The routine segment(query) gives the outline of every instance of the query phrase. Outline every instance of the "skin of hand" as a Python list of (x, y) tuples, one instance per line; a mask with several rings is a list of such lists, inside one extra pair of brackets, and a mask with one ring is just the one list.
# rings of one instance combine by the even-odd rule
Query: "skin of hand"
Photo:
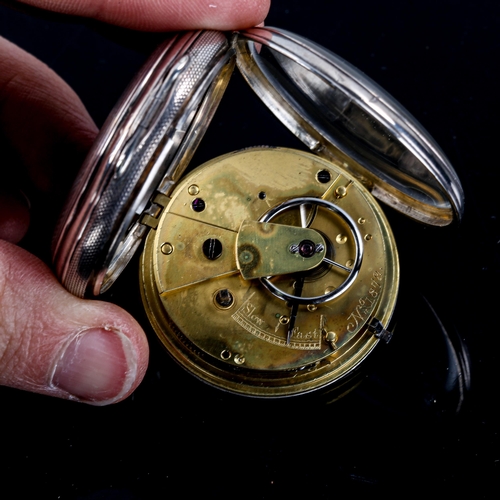
[[(104, 405), (120, 401), (132, 393), (140, 383), (147, 368), (149, 351), (145, 334), (139, 325), (129, 314), (113, 304), (76, 298), (65, 290), (42, 261), (17, 245), (27, 232), (30, 221), (29, 203), (20, 191), (4, 184), (0, 189), (0, 384), (21, 389), (97, 405)], [(76, 94), (47, 66), (7, 40), (0, 38), (0, 145), (5, 144), (14, 152), (17, 164), (7, 166), (22, 173), (37, 190), (48, 196), (65, 197), (57, 185), (56, 156), (64, 153), (66, 164), (76, 168), (95, 138), (98, 130)], [(94, 19), (132, 29), (154, 31), (180, 30), (202, 28), (228, 30), (256, 25), (263, 21), (269, 8), (269, 0), (123, 0), (119, 2), (100, 0), (24, 0), (26, 4), (45, 9)]]

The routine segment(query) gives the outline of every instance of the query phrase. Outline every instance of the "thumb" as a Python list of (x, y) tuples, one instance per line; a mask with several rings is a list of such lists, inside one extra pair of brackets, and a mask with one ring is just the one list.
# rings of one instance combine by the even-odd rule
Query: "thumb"
[(0, 240), (0, 384), (21, 389), (99, 405), (107, 404), (119, 401), (131, 394), (141, 381), (147, 368), (149, 350), (145, 336), (141, 328), (130, 315), (113, 304), (97, 301), (88, 301), (74, 297), (60, 285), (45, 265), (34, 256), (10, 243)]

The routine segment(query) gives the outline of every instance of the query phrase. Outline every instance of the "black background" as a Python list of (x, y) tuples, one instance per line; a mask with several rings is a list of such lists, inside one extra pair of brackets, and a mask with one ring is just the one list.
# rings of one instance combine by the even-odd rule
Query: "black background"
[[(232, 399), (206, 387), (180, 370), (161, 349), (148, 328), (138, 294), (136, 265), (132, 264), (108, 298), (122, 304), (138, 318), (150, 334), (151, 363), (143, 384), (127, 401), (110, 407), (98, 408), (0, 388), (2, 438), (0, 472), (1, 498), (28, 497), (98, 499), (132, 499), (193, 496), (271, 498), (286, 494), (330, 499), (339, 494), (381, 493), (399, 498), (412, 492), (460, 494), (472, 486), (475, 498), (496, 498), (500, 464), (498, 390), (500, 226), (499, 222), (498, 115), (499, 6), (486, 0), (353, 1), (349, 2), (274, 0), (267, 24), (287, 28), (322, 44), (361, 69), (399, 100), (428, 130), (445, 151), (463, 183), (466, 202), (463, 224), (445, 229), (427, 228), (386, 210), (395, 232), (401, 259), (402, 287), (397, 334), (364, 384), (352, 394), (333, 405), (307, 398), (291, 403)], [(0, 6), (0, 34), (36, 55), (61, 75), (79, 94), (97, 124), (101, 124), (159, 36), (109, 29), (91, 22)], [(301, 147), (235, 77), (193, 163), (243, 147), (262, 144)], [(470, 389), (458, 415), (457, 391), (445, 390), (446, 364), (442, 336), (421, 295), (432, 304), (451, 336), (466, 343), (471, 369)], [(37, 239), (37, 252), (46, 259), (49, 251), (49, 237)], [(33, 247), (33, 234), (25, 244)]]

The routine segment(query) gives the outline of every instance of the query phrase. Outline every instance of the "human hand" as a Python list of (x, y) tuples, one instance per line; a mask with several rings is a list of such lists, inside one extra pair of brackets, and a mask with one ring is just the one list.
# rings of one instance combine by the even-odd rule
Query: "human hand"
[[(21, 194), (2, 185), (0, 189), (0, 384), (49, 395), (101, 405), (120, 401), (133, 392), (144, 376), (148, 361), (148, 345), (142, 329), (130, 315), (113, 304), (76, 298), (64, 289), (41, 260), (17, 246), (27, 232), (30, 218), (28, 206)], [(41, 62), (6, 40), (0, 38), (0, 138), (16, 151), (20, 165), (8, 165), (9, 170), (22, 168), (31, 183), (48, 196), (65, 197), (56, 182), (57, 172), (54, 166), (63, 151), (66, 165), (76, 165), (93, 141), (98, 131), (77, 95), (53, 72)], [(257, 24), (264, 20), (270, 0), (167, 0), (151, 2), (144, 0), (123, 0), (119, 2), (104, 2), (97, 0), (23, 0), (27, 4), (60, 12), (92, 18), (133, 29), (159, 31), (203, 28), (229, 30)]]

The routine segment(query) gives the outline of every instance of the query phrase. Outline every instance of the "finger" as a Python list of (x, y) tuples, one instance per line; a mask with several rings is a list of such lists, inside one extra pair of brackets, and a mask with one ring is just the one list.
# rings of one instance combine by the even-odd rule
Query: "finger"
[(13, 44), (0, 37), (0, 135), (3, 161), (1, 167), (2, 182), (0, 189), (0, 238), (15, 243), (19, 242), (26, 233), (30, 219), (29, 205), (20, 190), (27, 192), (33, 201), (33, 217), (44, 221), (46, 228), (45, 234), (49, 235), (64, 201), (65, 195), (72, 183), (75, 175), (98, 131), (82, 103), (70, 87), (43, 63)]
[(133, 29), (153, 31), (161, 31), (195, 29), (202, 28), (209, 29), (230, 30), (257, 25), (263, 21), (269, 9), (270, 0), (159, 0), (155, 1), (145, 0), (123, 0), (119, 2), (103, 0), (21, 0), (27, 4), (58, 12), (92, 18), (109, 23)]
[[(127, 396), (141, 380), (147, 364), (148, 347), (142, 330), (129, 315), (115, 306), (98, 302), (88, 303), (75, 298), (61, 288), (48, 269), (35, 258), (16, 247), (0, 240), (0, 384), (57, 396), (100, 404), (117, 401)], [(0, 121), (4, 134), (20, 150), (22, 163), (28, 165), (37, 188), (54, 193), (55, 180), (64, 177), (64, 172), (55, 170), (55, 165), (68, 165), (70, 157), (79, 163), (78, 151), (85, 152), (97, 133), (97, 129), (73, 91), (56, 75), (39, 61), (5, 40), (0, 40), (0, 60), (2, 64), (0, 75)], [(1, 236), (13, 241), (19, 238), (28, 222), (19, 209), (20, 201), (15, 196), (3, 193), (4, 209), (0, 221), (4, 222)]]
[(37, 189), (46, 193), (58, 192), (62, 184), (68, 184), (72, 176), (72, 169), (68, 167), (70, 159), (77, 167), (95, 138), (98, 130), (78, 97), (66, 83), (44, 64), (12, 43), (0, 37), (0, 133), (19, 154), (18, 163), (26, 166)]
[(49, 395), (100, 405), (112, 403), (124, 399), (138, 386), (146, 371), (149, 351), (145, 336), (141, 328), (131, 316), (114, 305), (98, 301), (87, 301), (74, 297), (61, 287), (44, 264), (28, 253), (9, 243), (0, 241), (0, 352), (0, 384)]

